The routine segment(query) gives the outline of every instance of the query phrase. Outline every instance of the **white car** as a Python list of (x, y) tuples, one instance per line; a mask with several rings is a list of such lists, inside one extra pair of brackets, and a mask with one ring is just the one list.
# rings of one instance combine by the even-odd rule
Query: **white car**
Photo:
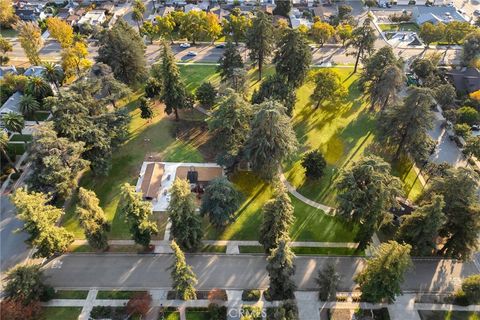
[(187, 54), (187, 56), (197, 56), (197, 52), (193, 51), (189, 51)]
[(188, 43), (181, 43), (180, 46), (182, 48), (189, 48), (190, 46), (190, 44)]

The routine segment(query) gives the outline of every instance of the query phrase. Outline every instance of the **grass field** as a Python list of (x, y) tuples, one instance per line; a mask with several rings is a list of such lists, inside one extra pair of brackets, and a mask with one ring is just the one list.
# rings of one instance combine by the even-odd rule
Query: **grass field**
[(42, 316), (41, 320), (77, 320), (81, 312), (82, 308), (80, 307), (46, 307), (42, 308)]
[[(293, 252), (298, 255), (334, 255), (357, 256), (363, 256), (366, 254), (362, 251), (356, 251), (355, 249), (347, 248), (337, 248), (315, 247), (291, 247)], [(239, 246), (240, 253), (255, 253), (264, 254), (264, 249), (260, 246)]]
[[(348, 95), (344, 102), (336, 104), (326, 104), (315, 110), (309, 98), (314, 88), (312, 83), (308, 82), (297, 91), (297, 101), (293, 117), (294, 128), (301, 146), (298, 156), (286, 166), (286, 175), (288, 179), (298, 190), (303, 195), (313, 200), (329, 205), (334, 206), (336, 193), (332, 185), (340, 170), (347, 167), (365, 155), (371, 152), (368, 147), (375, 141), (376, 113), (368, 110), (369, 106), (356, 85), (359, 75), (351, 75), (352, 69), (348, 68), (336, 68), (335, 70), (340, 76), (344, 86), (347, 90)], [(304, 170), (301, 166), (301, 158), (304, 153), (318, 148), (324, 155), (327, 162), (324, 177), (317, 181), (309, 181), (305, 179)], [(411, 167), (394, 165), (398, 170), (393, 172), (405, 182), (405, 191), (412, 198), (420, 193), (421, 187), (420, 182), (415, 180), (416, 175)]]
[(186, 319), (189, 320), (210, 320), (210, 313), (207, 311), (191, 311), (187, 310), (186, 313)]
[(0, 35), (5, 38), (12, 38), (17, 37), (18, 33), (17, 31), (13, 29), (1, 28), (0, 29)]
[(127, 300), (133, 297), (136, 293), (140, 293), (142, 291), (99, 291), (97, 295), (96, 299), (110, 299)]
[(55, 299), (86, 299), (88, 294), (88, 291), (84, 291), (66, 290), (59, 290), (55, 292), (54, 300)]

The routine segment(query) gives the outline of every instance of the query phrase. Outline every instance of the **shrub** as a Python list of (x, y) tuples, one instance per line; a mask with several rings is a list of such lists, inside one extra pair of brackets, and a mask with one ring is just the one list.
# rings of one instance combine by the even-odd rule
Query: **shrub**
[(55, 294), (55, 290), (53, 287), (49, 286), (45, 286), (43, 291), (41, 295), (40, 296), (40, 301), (45, 302), (50, 300), (54, 298)]
[(258, 301), (260, 298), (261, 294), (260, 290), (255, 290), (251, 289), (253, 290), (244, 290), (242, 294), (242, 300), (245, 301)]
[(128, 314), (137, 315), (141, 315), (143, 318), (148, 313), (152, 300), (152, 299), (151, 295), (146, 292), (139, 292), (141, 293), (136, 293), (128, 302), (126, 307), (127, 309)]
[(454, 130), (457, 135), (462, 137), (466, 139), (466, 138), (470, 136), (471, 132), (471, 127), (467, 124), (461, 123), (463, 124), (457, 124), (454, 126)]
[(471, 107), (465, 106), (466, 107), (459, 108), (456, 112), (457, 122), (458, 124), (462, 124), (464, 123), (469, 125), (473, 125), (477, 123), (479, 119), (479, 114), (475, 109)]
[(468, 298), (464, 291), (462, 290), (458, 290), (454, 295), (453, 303), (457, 305), (464, 306), (468, 306), (469, 304)]
[(480, 274), (476, 274), (468, 277), (463, 280), (462, 286), (462, 290), (464, 293), (468, 301), (472, 304), (478, 304), (480, 301)]
[(0, 307), (0, 319), (5, 320), (35, 320), (40, 318), (41, 308), (40, 303), (37, 301), (31, 302), (27, 305), (25, 305), (21, 302), (9, 299), (6, 299), (1, 302)]
[(208, 292), (208, 299), (210, 302), (221, 301), (227, 301), (228, 299), (227, 295), (225, 290), (216, 288), (214, 288)]
[(305, 170), (305, 174), (307, 178), (312, 179), (318, 179), (322, 177), (326, 166), (326, 162), (322, 154), (318, 150), (314, 150), (306, 154), (303, 158), (301, 164)]
[(226, 320), (227, 318), (227, 308), (224, 306), (219, 306), (218, 304), (212, 303), (210, 305), (209, 303), (208, 310), (210, 315), (209, 319), (212, 320)]

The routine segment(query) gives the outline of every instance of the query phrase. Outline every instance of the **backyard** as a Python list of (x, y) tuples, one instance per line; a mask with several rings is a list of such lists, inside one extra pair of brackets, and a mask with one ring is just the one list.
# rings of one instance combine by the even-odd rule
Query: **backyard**
[[(297, 156), (285, 165), (284, 170), (289, 181), (298, 188), (299, 192), (313, 200), (329, 205), (335, 205), (335, 193), (332, 184), (340, 169), (347, 167), (370, 151), (369, 146), (373, 145), (375, 133), (375, 113), (367, 111), (367, 104), (355, 85), (358, 76), (351, 74), (352, 68), (336, 68), (348, 90), (348, 97), (345, 102), (335, 106), (327, 105), (315, 110), (308, 99), (314, 87), (311, 83), (307, 83), (298, 90), (296, 107), (292, 121), (301, 147)], [(95, 177), (88, 171), (80, 181), (80, 185), (95, 191), (108, 218), (112, 223), (110, 239), (130, 239), (128, 228), (118, 210), (121, 185), (126, 182), (135, 185), (142, 162), (146, 159), (160, 159), (164, 161), (189, 162), (214, 161), (214, 154), (209, 143), (209, 137), (204, 120), (205, 116), (195, 110), (180, 112), (181, 122), (175, 122), (171, 116), (165, 115), (160, 104), (155, 105), (155, 117), (149, 121), (140, 118), (140, 112), (137, 108), (137, 101), (141, 92), (137, 92), (126, 105), (132, 117), (129, 140), (113, 154), (111, 172), (105, 177)], [(273, 197), (273, 187), (248, 172), (239, 172), (233, 176), (232, 180), (244, 196), (236, 221), (223, 230), (217, 231), (204, 220), (205, 239), (234, 240), (257, 240), (261, 218), (261, 209), (265, 202)], [(292, 239), (298, 241), (314, 241), (353, 242), (357, 229), (341, 220), (292, 198), (292, 202), (295, 208), (295, 222), (291, 232)], [(219, 78), (215, 65), (180, 65), (180, 71), (188, 89), (192, 91), (204, 81), (209, 81), (218, 86)], [(328, 165), (324, 177), (318, 181), (310, 182), (305, 180), (303, 169), (300, 165), (301, 154), (312, 149), (320, 149), (325, 155)], [(421, 186), (410, 164), (395, 164), (393, 172), (405, 181), (405, 190), (412, 199), (420, 192)], [(83, 232), (80, 228), (73, 205), (68, 208), (63, 224), (79, 238), (84, 238)], [(159, 234), (153, 239), (163, 239), (163, 233), (166, 223), (166, 215), (162, 213), (154, 213), (154, 218), (159, 222)], [(250, 92), (260, 84), (256, 79), (256, 72), (250, 71)], [(269, 74), (274, 71), (270, 66), (265, 73)]]

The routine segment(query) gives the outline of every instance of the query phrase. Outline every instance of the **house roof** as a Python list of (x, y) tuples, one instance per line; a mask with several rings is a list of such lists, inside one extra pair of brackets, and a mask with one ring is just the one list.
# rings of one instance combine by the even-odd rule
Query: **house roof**
[(143, 179), (141, 186), (141, 190), (144, 198), (150, 198), (152, 199), (157, 197), (159, 193), (161, 185), (162, 178), (164, 173), (164, 165), (159, 163), (151, 163), (147, 164)]
[(20, 107), (19, 105), (22, 95), (21, 93), (17, 91), (11, 96), (10, 96), (0, 109), (0, 114), (5, 114), (13, 112), (16, 113), (20, 113)]
[(14, 67), (16, 66), (1, 66), (0, 69), (0, 79), (1, 79), (7, 74), (13, 73), (11, 74), (16, 74), (18, 73), (16, 68)]
[(439, 22), (448, 23), (453, 21), (468, 22), (463, 15), (458, 12), (455, 7), (443, 6), (432, 6), (428, 7), (424, 6), (417, 6), (413, 8), (413, 14), (416, 18), (416, 22), (419, 24), (422, 24), (426, 22), (431, 22), (435, 23)]
[(201, 182), (207, 182), (212, 180), (217, 177), (223, 176), (224, 172), (223, 173), (223, 168), (219, 166), (217, 167), (192, 167), (194, 168), (187, 166), (179, 166), (176, 171), (176, 173), (175, 177), (181, 179), (187, 179), (189, 171), (193, 170), (194, 171), (198, 172), (198, 181)]
[(455, 87), (457, 91), (465, 93), (471, 93), (480, 90), (480, 72), (477, 68), (467, 67), (469, 68), (455, 69), (451, 70), (445, 73), (450, 79)]
[(157, 11), (160, 16), (164, 17), (170, 13), (175, 11), (175, 8), (172, 6), (166, 6), (158, 9)]
[(41, 66), (32, 66), (28, 68), (24, 73), (25, 76), (42, 76), (43, 72), (45, 69), (45, 67)]

